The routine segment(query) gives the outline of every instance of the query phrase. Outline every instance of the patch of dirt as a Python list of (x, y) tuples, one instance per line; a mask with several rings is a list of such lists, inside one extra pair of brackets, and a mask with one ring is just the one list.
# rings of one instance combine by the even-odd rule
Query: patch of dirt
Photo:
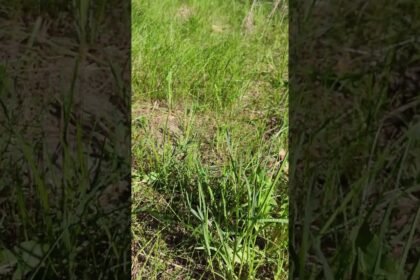
[(138, 105), (133, 111), (133, 119), (134, 125), (140, 129), (139, 137), (144, 137), (146, 133), (156, 140), (159, 146), (161, 146), (168, 142), (172, 144), (183, 135), (182, 122), (182, 118), (185, 112), (180, 108), (174, 108), (170, 110), (163, 102), (156, 101), (152, 104), (146, 103)]
[(194, 10), (192, 7), (186, 5), (182, 5), (177, 11), (176, 16), (183, 21), (186, 21), (192, 17), (195, 11)]

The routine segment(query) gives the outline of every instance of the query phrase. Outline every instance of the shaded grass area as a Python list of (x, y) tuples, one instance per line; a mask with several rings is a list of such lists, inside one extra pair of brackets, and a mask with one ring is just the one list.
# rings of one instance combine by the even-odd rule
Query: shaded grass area
[(132, 121), (133, 189), (132, 226), (133, 239), (132, 276), (136, 279), (285, 279), (287, 275), (287, 223), (288, 209), (287, 186), (287, 136), (288, 122), (287, 99), (287, 6), (281, 5), (274, 11), (274, 1), (257, 1), (253, 4), (239, 1), (167, 1), (159, 2), (138, 0), (133, 2), (132, 17), (132, 65), (133, 96)]
[[(116, 24), (115, 15), (108, 14), (108, 18), (102, 17), (97, 5), (104, 4), (102, 12), (110, 12), (110, 1), (96, 1), (95, 5), (85, 1), (14, 1), (6, 4), (2, 0), (0, 26), (0, 52), (1, 56), (0, 73), (0, 279), (120, 279), (129, 275), (129, 194), (127, 178), (129, 174), (129, 130), (128, 111), (129, 91), (123, 76), (123, 66), (115, 70), (115, 65), (128, 57), (128, 41), (124, 34), (124, 23)], [(104, 51), (103, 44), (114, 47), (114, 52), (110, 55)], [(112, 8), (113, 13), (123, 12), (124, 7), (115, 4)], [(102, 31), (106, 28), (111, 34), (119, 34), (112, 38)]]
[(365, 1), (317, 3), (310, 7), (303, 5), (303, 1), (292, 6), (291, 61), (290, 104), (291, 108), (290, 135), (291, 158), (290, 179), (292, 193), (290, 206), (292, 227), (290, 236), (291, 276), (295, 279), (416, 279), (420, 278), (419, 167), (419, 78), (418, 35), (420, 6), (418, 2), (398, 1), (379, 1), (374, 3)]

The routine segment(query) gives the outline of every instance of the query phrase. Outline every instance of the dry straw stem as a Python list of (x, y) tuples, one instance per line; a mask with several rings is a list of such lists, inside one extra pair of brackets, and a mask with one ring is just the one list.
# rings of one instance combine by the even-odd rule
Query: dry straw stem
[(277, 9), (279, 9), (280, 4), (280, 0), (276, 0), (273, 5), (273, 8), (269, 15), (269, 18), (272, 18), (274, 15)]
[(245, 30), (247, 33), (251, 33), (254, 29), (255, 26), (254, 21), (254, 10), (256, 2), (256, 0), (254, 0), (249, 11), (243, 21), (242, 25)]

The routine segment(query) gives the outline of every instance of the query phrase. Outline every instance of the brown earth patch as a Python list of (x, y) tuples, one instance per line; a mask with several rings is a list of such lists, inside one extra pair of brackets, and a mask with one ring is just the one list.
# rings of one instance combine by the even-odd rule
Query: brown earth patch
[(186, 21), (193, 16), (194, 12), (194, 9), (191, 7), (186, 5), (182, 5), (177, 11), (176, 16), (183, 21)]
[(153, 137), (160, 146), (166, 143), (173, 143), (183, 135), (182, 122), (182, 118), (184, 114), (183, 110), (180, 108), (170, 109), (162, 102), (157, 101), (152, 104), (148, 103), (140, 104), (133, 110), (133, 117), (134, 125), (140, 127), (139, 134), (137, 137), (144, 137), (146, 134)]

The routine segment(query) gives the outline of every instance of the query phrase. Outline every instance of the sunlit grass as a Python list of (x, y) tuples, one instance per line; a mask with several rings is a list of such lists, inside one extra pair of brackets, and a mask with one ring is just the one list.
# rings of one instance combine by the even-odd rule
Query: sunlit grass
[(256, 1), (255, 6), (238, 1), (165, 1), (157, 3), (153, 1), (134, 1), (132, 13), (133, 113), (132, 135), (133, 175), (133, 277), (152, 279), (161, 274), (170, 277), (181, 275), (198, 279), (287, 279), (287, 223), (288, 209), (287, 186), (287, 132), (288, 128), (287, 93), (287, 10), (284, 6), (270, 17), (273, 7), (271, 2)]

